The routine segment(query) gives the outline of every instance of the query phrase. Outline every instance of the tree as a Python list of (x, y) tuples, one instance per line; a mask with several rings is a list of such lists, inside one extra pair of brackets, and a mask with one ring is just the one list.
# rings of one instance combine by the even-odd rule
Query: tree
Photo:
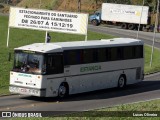
[(81, 12), (81, 0), (78, 0), (78, 12)]
[(96, 8), (97, 10), (98, 0), (95, 0), (96, 6)]
[(105, 2), (110, 3), (123, 4), (131, 4), (131, 0), (105, 0)]
[(96, 8), (95, 6), (96, 10), (98, 6), (98, 1), (100, 1), (102, 4), (102, 1), (101, 0), (94, 0), (95, 2)]

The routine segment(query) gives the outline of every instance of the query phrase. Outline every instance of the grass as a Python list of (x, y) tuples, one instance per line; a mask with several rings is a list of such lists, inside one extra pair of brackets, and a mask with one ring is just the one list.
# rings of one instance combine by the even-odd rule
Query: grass
[[(11, 28), (10, 33), (10, 37), (9, 48), (6, 47), (7, 38), (8, 24), (8, 17), (6, 16), (0, 16), (0, 39), (0, 72), (1, 70), (0, 79), (0, 95), (8, 93), (9, 77), (9, 72), (12, 68), (13, 62), (13, 50), (16, 46), (17, 47), (28, 44), (39, 42), (44, 42), (45, 34), (45, 32), (43, 31), (38, 31), (22, 29), (15, 29)], [(153, 66), (151, 67), (149, 66), (150, 58), (151, 48), (147, 46), (145, 46), (145, 73), (151, 73), (156, 71), (160, 71), (160, 63), (159, 65), (160, 57), (160, 51), (157, 49), (155, 49), (153, 59)], [(81, 35), (75, 35), (60, 33), (50, 33), (51, 37), (52, 37), (51, 42), (61, 41), (59, 42), (66, 41), (71, 41), (84, 40), (85, 38), (85, 36)], [(92, 32), (90, 31), (88, 31), (88, 39), (90, 40), (99, 39), (112, 38), (113, 36), (106, 35)], [(11, 61), (8, 61), (8, 58), (10, 52), (11, 54)]]
[[(140, 114), (145, 113), (150, 113), (150, 114), (154, 113), (156, 114), (158, 112), (158, 116), (160, 114), (160, 112), (159, 113), (160, 109), (160, 100), (158, 99), (159, 100), (154, 100), (145, 102), (141, 102), (132, 104), (126, 104), (112, 107), (100, 109), (91, 111), (83, 112), (68, 115), (66, 115), (70, 117), (70, 118), (74, 116), (78, 118), (79, 117), (84, 117), (85, 120), (96, 119), (96, 120), (100, 119), (103, 120), (107, 119), (103, 117), (110, 116), (106, 118), (108, 119), (107, 120), (109, 119), (110, 120), (128, 119), (128, 120), (132, 119), (137, 120), (135, 119), (139, 120), (141, 118), (141, 120), (147, 120), (145, 119), (150, 120), (156, 119), (158, 120), (158, 117), (157, 118), (153, 117), (135, 117), (133, 119), (133, 112), (134, 114), (136, 113)], [(121, 118), (117, 116), (122, 116)], [(62, 120), (64, 119), (63, 117)]]
[(160, 71), (160, 50), (156, 48), (154, 50), (153, 58), (152, 67), (150, 67), (150, 63), (151, 53), (151, 47), (147, 46), (145, 48), (145, 74), (148, 74), (153, 72)]
[[(160, 100), (158, 99), (159, 100), (155, 100), (144, 102), (142, 102), (130, 104), (121, 105), (112, 107), (95, 110), (84, 112), (80, 112), (72, 114), (65, 115), (57, 117), (53, 117), (39, 118), (23, 118), (23, 120), (57, 120), (107, 120), (105, 119), (110, 120), (140, 120), (159, 120), (159, 117), (134, 117), (133, 114), (141, 114), (145, 113), (154, 114), (152, 113), (159, 115), (160, 113), (160, 112), (157, 111), (160, 111)], [(19, 120), (22, 118), (15, 118), (15, 120)], [(122, 116), (123, 117), (118, 117), (118, 116)], [(110, 117), (105, 117), (108, 116)]]

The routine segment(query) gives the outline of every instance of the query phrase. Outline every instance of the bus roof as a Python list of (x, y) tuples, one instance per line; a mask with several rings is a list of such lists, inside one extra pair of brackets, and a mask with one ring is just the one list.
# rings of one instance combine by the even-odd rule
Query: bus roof
[(17, 50), (26, 50), (38, 52), (44, 53), (59, 52), (63, 52), (63, 50), (77, 49), (90, 48), (94, 48), (98, 47), (98, 48), (102, 47), (106, 47), (121, 46), (138, 45), (143, 45), (143, 41), (137, 39), (127, 38), (115, 38), (111, 39), (107, 39), (97, 40), (81, 41), (64, 42), (47, 43), (36, 43), (20, 47), (14, 49)]

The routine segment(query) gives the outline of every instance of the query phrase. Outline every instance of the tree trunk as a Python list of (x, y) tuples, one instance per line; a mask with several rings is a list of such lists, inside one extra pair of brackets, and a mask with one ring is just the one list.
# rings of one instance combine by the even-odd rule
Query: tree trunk
[(81, 0), (78, 0), (78, 12), (81, 12)]

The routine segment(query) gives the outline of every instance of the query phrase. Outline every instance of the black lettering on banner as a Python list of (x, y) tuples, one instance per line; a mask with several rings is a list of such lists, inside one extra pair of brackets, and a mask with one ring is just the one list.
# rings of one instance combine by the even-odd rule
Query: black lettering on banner
[(36, 19), (40, 19), (40, 16), (28, 15), (24, 15), (24, 18)]
[(44, 25), (43, 24), (44, 21), (38, 21), (39, 26), (40, 25)]
[(50, 17), (47, 17), (41, 16), (41, 19), (46, 20), (50, 20)]
[(30, 20), (30, 24), (34, 24), (37, 25), (35, 24), (42, 25), (43, 25), (44, 21), (42, 21)]
[(56, 16), (56, 13), (51, 13), (51, 16)]
[(54, 26), (58, 26), (59, 25), (55, 22), (54, 21)]
[(62, 27), (66, 27), (67, 26), (63, 23), (62, 22)]
[(28, 23), (28, 20), (24, 19), (22, 19), (22, 23)]
[(23, 13), (22, 10), (19, 10), (19, 13)]
[(48, 16), (50, 16), (50, 13), (48, 13)]
[(51, 25), (55, 27), (62, 27), (65, 28), (63, 27), (69, 28), (73, 28), (73, 24), (65, 23), (52, 22), (51, 21)]
[(30, 24), (36, 24), (36, 21), (34, 20), (30, 20)]
[(49, 25), (49, 24), (48, 20), (45, 25)]

